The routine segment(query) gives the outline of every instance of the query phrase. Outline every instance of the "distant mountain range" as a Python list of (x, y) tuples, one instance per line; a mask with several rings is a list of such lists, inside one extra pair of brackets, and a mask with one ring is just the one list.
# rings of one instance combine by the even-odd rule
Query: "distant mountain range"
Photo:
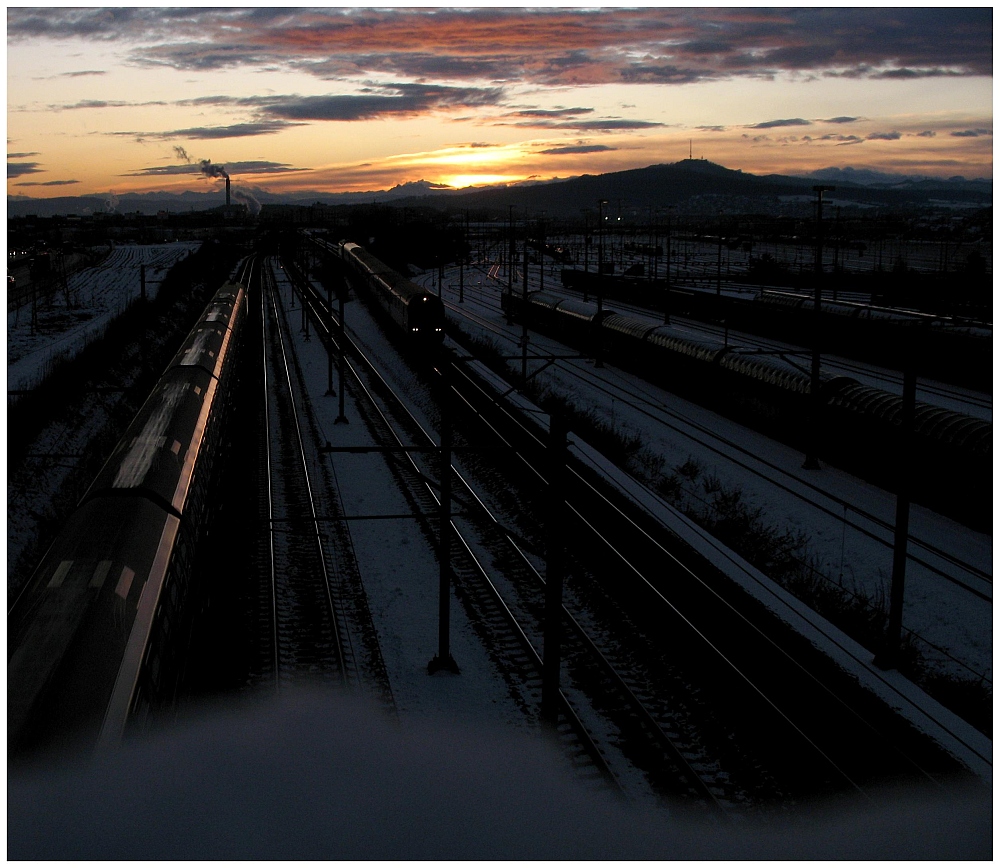
[[(391, 203), (396, 206), (486, 210), (505, 215), (509, 206), (554, 217), (578, 216), (582, 209), (596, 210), (598, 200), (607, 200), (608, 213), (617, 213), (619, 208), (645, 213), (651, 208), (675, 206), (688, 212), (753, 211), (776, 214), (793, 202), (815, 200), (814, 185), (821, 181), (837, 188), (826, 195), (830, 204), (891, 207), (928, 205), (991, 206), (994, 186), (989, 178), (968, 180), (960, 176), (944, 179), (886, 174), (866, 169), (830, 167), (799, 177), (772, 174), (760, 176), (733, 170), (706, 160), (689, 160), (600, 175), (585, 175), (568, 179), (495, 187), (455, 189), (424, 181), (410, 182), (387, 190), (358, 193), (307, 192), (274, 194), (260, 188), (243, 186), (234, 178), (233, 200), (246, 202), (252, 209), (271, 204), (285, 205)], [(223, 204), (225, 194), (188, 191), (178, 194), (164, 192), (42, 199), (8, 196), (7, 217), (110, 213), (179, 213), (214, 209)]]

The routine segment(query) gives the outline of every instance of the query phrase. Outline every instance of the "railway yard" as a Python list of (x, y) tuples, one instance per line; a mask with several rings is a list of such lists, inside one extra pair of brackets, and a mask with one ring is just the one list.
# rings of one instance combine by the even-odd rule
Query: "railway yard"
[[(8, 751), (25, 768), (56, 751), (158, 736), (220, 702), (286, 702), (297, 695), (359, 704), (377, 743), (386, 720), (403, 732), (458, 725), (483, 742), (542, 749), (567, 788), (643, 816), (632, 848), (612, 852), (647, 858), (656, 851), (646, 831), (661, 820), (700, 830), (773, 830), (829, 803), (855, 817), (901, 791), (918, 800), (978, 799), (992, 788), (992, 552), (991, 395), (980, 383), (918, 377), (915, 448), (928, 464), (912, 474), (900, 645), (880, 647), (892, 591), (898, 495), (885, 484), (898, 441), (851, 400), (901, 405), (905, 376), (892, 367), (843, 355), (822, 356), (829, 443), (814, 470), (802, 467), (812, 430), (803, 421), (811, 356), (801, 341), (757, 333), (730, 313), (726, 323), (695, 315), (701, 296), (746, 298), (746, 287), (695, 279), (674, 286), (693, 299), (670, 313), (624, 299), (596, 299), (562, 280), (555, 259), (508, 271), (497, 250), (405, 279), (361, 248), (330, 235), (299, 231), (292, 240), (240, 252), (226, 280), (207, 288), (187, 339), (99, 474), (62, 530), (37, 518), (72, 474), (73, 457), (89, 447), (86, 425), (57, 419), (39, 433), (8, 481), (8, 519), (9, 571)], [(46, 329), (17, 309), (8, 314), (9, 419), (58, 354), (69, 359), (92, 339), (49, 309)], [(120, 249), (100, 273), (79, 279), (76, 306), (117, 312), (137, 283), (116, 290), (110, 279), (141, 262), (164, 271), (196, 246)], [(144, 529), (130, 541), (87, 530), (96, 512), (115, 510)], [(655, 334), (674, 356), (643, 356), (625, 337)], [(619, 339), (595, 338), (594, 325), (618, 319)], [(759, 851), (775, 859), (798, 852), (770, 842)], [(762, 361), (746, 375), (734, 360), (741, 355)], [(149, 554), (133, 550), (142, 533), (151, 538)]]

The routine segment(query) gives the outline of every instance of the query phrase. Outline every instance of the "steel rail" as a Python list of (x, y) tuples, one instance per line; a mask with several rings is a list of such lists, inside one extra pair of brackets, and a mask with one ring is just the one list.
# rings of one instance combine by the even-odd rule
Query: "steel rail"
[[(463, 551), (525, 651), (527, 652), (540, 675), (543, 661), (538, 653), (465, 537), (452, 520), (451, 529), (455, 537), (460, 543)], [(577, 735), (597, 769), (619, 794), (624, 795), (622, 784), (594, 741), (592, 736), (572, 705), (564, 691), (560, 691), (561, 712)], [(364, 364), (369, 372), (388, 393), (430, 445), (438, 445), (384, 378), (378, 368), (345, 333), (345, 340), (349, 341), (351, 349)], [(400, 447), (404, 445), (396, 429), (389, 421), (379, 404), (354, 365), (347, 360), (346, 367), (391, 436)], [(322, 300), (313, 292), (310, 302), (316, 328), (340, 349), (321, 312), (325, 309)], [(440, 501), (433, 486), (429, 484), (409, 451), (403, 450), (402, 454), (411, 471), (417, 474), (434, 504), (439, 505)], [(455, 467), (451, 470), (467, 488), (467, 483)]]
[(279, 358), (289, 392), (289, 402), (291, 406), (291, 418), (293, 422), (297, 456), (301, 462), (301, 471), (305, 484), (309, 508), (308, 520), (311, 524), (322, 575), (322, 584), (328, 607), (337, 660), (339, 666), (341, 681), (346, 685), (348, 679), (344, 654), (343, 639), (334, 602), (318, 518), (303, 438), (296, 408), (295, 391), (289, 363), (289, 351), (284, 338), (282, 324), (284, 319), (280, 312), (272, 279), (268, 286), (271, 307), (277, 328)]
[[(776, 652), (791, 666), (824, 692), (827, 696), (873, 734), (879, 735), (879, 731), (821, 680), (724, 598), (702, 578), (614, 504), (573, 466), (569, 465), (567, 470), (589, 495), (613, 511), (655, 550), (703, 588), (721, 605)], [(573, 504), (569, 504), (571, 511), (599, 538), (605, 541), (610, 550), (632, 571), (642, 584), (681, 618), (719, 659), (776, 711), (789, 725), (812, 745), (812, 741), (754, 681), (742, 668), (713, 643), (678, 609), (669, 601), (649, 578), (594, 527)], [(542, 440), (508, 409), (500, 408), (523, 434), (540, 446)], [(898, 757), (927, 779), (936, 782), (934, 778), (915, 761), (893, 745), (888, 744)], [(831, 763), (832, 768), (861, 793), (866, 792), (816, 745), (819, 755)], [(545, 480), (545, 474), (529, 462), (522, 450), (515, 450), (515, 454), (541, 479)], [(475, 388), (482, 389), (478, 384), (472, 383)]]
[[(891, 547), (892, 542), (881, 537), (870, 529), (844, 518), (833, 509), (799, 492), (732, 455), (687, 431), (681, 430), (674, 422), (682, 424), (740, 454), (750, 457), (778, 475), (790, 477), (797, 484), (837, 503), (879, 528), (891, 534), (893, 525), (862, 508), (833, 497), (821, 487), (797, 476), (705, 426), (686, 418), (682, 414), (663, 408), (659, 402), (622, 386), (612, 387), (605, 378), (570, 360), (555, 360), (556, 367), (589, 379), (590, 383), (610, 396), (620, 400), (623, 394), (635, 399), (621, 401), (627, 406), (706, 448), (740, 468), (802, 501), (880, 544)], [(991, 586), (992, 580), (988, 573), (956, 556), (918, 537), (909, 535), (909, 542)], [(968, 592), (992, 604), (992, 597), (912, 553), (907, 555), (909, 560)], [(474, 316), (451, 303), (445, 303), (448, 308), (501, 336), (509, 336), (494, 324)], [(650, 410), (651, 406), (669, 419), (665, 419)]]

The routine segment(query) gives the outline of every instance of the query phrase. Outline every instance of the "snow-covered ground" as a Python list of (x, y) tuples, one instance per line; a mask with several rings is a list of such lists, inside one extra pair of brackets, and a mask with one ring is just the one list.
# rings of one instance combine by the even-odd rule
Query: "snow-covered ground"
[[(398, 711), (403, 719), (439, 717), (454, 721), (491, 724), (524, 731), (527, 722), (468, 621), (454, 601), (452, 605), (451, 651), (462, 672), (459, 678), (443, 672), (429, 678), (426, 666), (438, 651), (438, 597), (439, 567), (437, 557), (413, 518), (389, 519), (371, 518), (349, 522), (349, 530)], [(282, 271), (275, 267), (280, 302), (286, 314), (306, 388), (300, 400), (310, 405), (321, 440), (337, 447), (376, 445), (359, 414), (349, 393), (345, 395), (345, 423), (338, 424), (339, 397), (328, 395), (328, 358), (320, 340), (305, 341), (300, 331), (298, 301), (293, 312), (289, 302), (292, 293)], [(318, 457), (335, 480), (345, 516), (411, 515), (413, 507), (399, 490), (385, 457), (378, 453), (333, 453)], [(378, 359), (396, 356), (379, 327), (360, 301), (351, 301), (344, 316), (353, 339)], [(395, 389), (416, 399), (424, 390), (404, 363), (385, 371)], [(425, 430), (433, 431), (432, 424), (417, 400), (409, 407)], [(431, 458), (427, 475), (438, 475)]]
[(114, 248), (100, 265), (82, 269), (67, 278), (67, 292), (58, 291), (46, 303), (38, 305), (37, 328), (32, 328), (30, 302), (7, 314), (7, 342), (8, 390), (30, 389), (41, 379), (50, 365), (60, 358), (73, 358), (87, 343), (100, 335), (110, 322), (141, 295), (140, 266), (146, 266), (146, 294), (151, 299), (155, 297), (162, 279), (171, 266), (197, 249), (202, 242), (176, 242), (156, 245), (130, 245)]
[[(428, 678), (425, 665), (435, 651), (437, 620), (437, 562), (407, 520), (377, 521), (371, 519), (352, 523), (351, 531), (370, 605), (402, 717), (410, 721), (448, 718), (479, 726), (524, 729), (524, 718), (480, 647), (460, 606), (452, 601), (453, 650), (463, 675)], [(933, 701), (896, 672), (881, 673), (872, 664), (871, 655), (649, 492), (632, 482), (580, 438), (571, 435), (571, 448), (654, 514), (664, 514), (667, 524), (859, 681), (921, 729), (940, 742), (985, 781), (992, 777), (990, 740)], [(346, 514), (366, 515), (408, 512), (381, 457), (336, 453), (325, 456), (337, 479)], [(941, 601), (926, 601), (911, 592), (906, 618), (923, 618), (922, 628), (991, 672), (991, 614), (988, 604), (940, 617)], [(581, 382), (577, 372), (550, 367), (552, 387), (586, 406), (616, 415), (618, 424), (650, 436), (650, 444), (675, 460), (683, 461), (695, 448), (633, 409), (625, 408), (593, 382)], [(327, 395), (327, 357), (319, 341), (305, 342), (300, 334), (294, 342), (305, 376), (308, 397), (320, 423), (320, 437), (337, 446), (368, 444), (368, 435), (358, 425), (349, 395), (346, 402), (347, 425), (335, 424), (338, 399)], [(353, 337), (380, 359), (394, 355), (361, 303), (354, 302), (347, 307), (347, 323)], [(833, 492), (826, 500), (856, 495), (888, 499), (880, 508), (892, 515), (892, 498), (839, 472), (823, 471)], [(781, 470), (781, 461), (798, 469), (803, 456), (760, 438), (748, 442), (747, 452), (769, 463), (765, 477)], [(886, 544), (862, 538), (843, 548), (846, 571), (861, 570), (865, 559), (877, 551), (885, 557), (887, 571), (892, 551)], [(776, 505), (779, 518), (789, 517), (806, 526), (812, 517), (797, 499), (790, 477)], [(418, 401), (420, 390), (404, 364), (387, 365), (384, 371), (399, 391)], [(489, 294), (467, 284), (466, 305), (501, 326), (504, 318), (491, 309)], [(701, 423), (732, 435), (731, 423), (690, 405), (683, 412), (700, 417)], [(832, 528), (824, 542), (839, 555), (843, 544), (836, 514), (827, 519)], [(611, 369), (605, 371), (616, 387), (638, 388), (638, 384)], [(676, 399), (649, 395), (649, 407)], [(807, 483), (799, 486), (803, 494), (815, 498), (818, 492)], [(545, 353), (559, 349), (541, 339), (536, 346)], [(643, 788), (630, 780), (628, 791), (634, 798)], [(980, 636), (968, 613), (981, 618)], [(704, 448), (705, 463), (720, 457)], [(932, 514), (923, 520), (937, 531)], [(427, 474), (434, 478), (437, 467), (428, 467)], [(739, 436), (758, 436), (740, 429)], [(941, 586), (926, 592), (943, 594)], [(424, 428), (434, 431), (424, 416)], [(508, 400), (522, 401), (515, 392)], [(516, 327), (511, 342), (520, 335)]]
[[(818, 472), (802, 470), (803, 454), (610, 366), (598, 371), (590, 361), (561, 361), (543, 368), (544, 362), (528, 361), (537, 382), (589, 410), (624, 435), (639, 437), (650, 454), (662, 457), (668, 469), (693, 459), (702, 467), (701, 479), (715, 475), (725, 488), (739, 487), (750, 506), (762, 508), (768, 525), (806, 534), (819, 573), (846, 587), (888, 600), (896, 496), (829, 466)], [(928, 658), (949, 671), (992, 679), (992, 539), (919, 506), (910, 508), (910, 537), (903, 624), (933, 647), (923, 646)], [(467, 332), (495, 341), (507, 355), (519, 354), (520, 326), (507, 326), (499, 307), (499, 291), (506, 286), (505, 274), (493, 281), (480, 271), (465, 269), (464, 304), (458, 304), (459, 269), (446, 269), (442, 284), (449, 313)], [(529, 354), (572, 355), (574, 351), (546, 337), (531, 332)], [(941, 577), (936, 570), (949, 574), (988, 597), (986, 601)], [(437, 273), (426, 273), (413, 279), (437, 291)], [(529, 286), (537, 289), (537, 276), (529, 273)], [(556, 283), (546, 274), (546, 288), (558, 288)], [(966, 566), (948, 563), (950, 556)], [(510, 365), (519, 374), (519, 360)]]
[[(22, 846), (30, 839), (37, 855), (54, 841), (99, 842), (80, 856), (168, 852), (172, 855), (232, 855), (234, 842), (252, 842), (246, 853), (260, 855), (254, 845), (272, 829), (289, 835), (275, 852), (317, 858), (383, 855), (387, 858), (497, 857), (666, 858), (818, 858), (898, 858), (903, 855), (953, 857), (971, 839), (989, 841), (979, 795), (956, 801), (917, 811), (896, 799), (884, 800), (878, 813), (846, 816), (839, 810), (790, 835), (785, 829), (765, 839), (744, 829), (733, 839), (665, 822), (661, 812), (644, 817), (626, 810), (598, 824), (604, 810), (571, 784), (552, 788), (547, 782), (555, 763), (533, 743), (511, 742), (524, 734), (524, 718), (454, 601), (452, 647), (463, 674), (427, 676), (426, 663), (436, 651), (437, 564), (433, 558), (413, 558), (418, 531), (410, 521), (355, 522), (351, 530), (396, 697), (409, 719), (407, 727), (384, 732), (385, 722), (365, 711), (347, 710), (339, 698), (329, 707), (294, 697), (282, 707), (221, 712), (153, 744), (141, 745), (110, 772), (71, 769), (56, 777), (17, 782), (15, 803), (24, 811), (12, 821)], [(335, 425), (338, 398), (326, 396), (327, 364), (320, 343), (296, 341), (306, 376), (306, 391), (325, 439), (340, 446), (367, 441), (348, 399), (348, 425)], [(405, 512), (393, 489), (374, 483), (367, 455), (338, 457), (335, 471), (347, 513)], [(932, 622), (935, 608), (952, 650), (991, 664), (992, 611), (980, 616), (985, 644), (973, 653), (967, 648), (979, 630), (958, 631), (967, 614), (938, 598), (923, 602), (908, 594), (907, 623)], [(685, 460), (694, 447), (564, 371), (565, 388), (608, 418), (650, 434), (672, 460)], [(887, 575), (889, 557), (883, 546), (855, 543), (832, 518), (821, 539), (825, 559), (861, 570), (870, 556)], [(991, 540), (930, 516), (923, 517), (938, 543), (952, 539), (990, 570)], [(139, 808), (152, 823), (133, 827), (132, 838), (120, 834), (120, 795), (128, 782), (147, 777), (159, 783), (142, 788), (148, 799)], [(892, 498), (830, 470), (822, 472), (835, 497), (873, 498), (891, 511)], [(820, 525), (814, 510), (766, 490), (758, 496), (784, 520)], [(193, 796), (208, 807), (195, 830), (176, 824), (177, 808)], [(380, 337), (358, 302), (348, 305), (347, 322), (371, 343)], [(707, 450), (704, 460), (750, 489), (760, 484)], [(802, 459), (772, 444), (760, 447), (773, 462), (785, 458), (796, 468)], [(948, 830), (949, 839), (928, 852), (928, 828)], [(466, 305), (477, 291), (484, 301), (496, 298), (495, 289), (467, 288)], [(732, 424), (708, 413), (707, 421), (722, 433)], [(137, 291), (137, 282), (122, 287), (121, 306)], [(649, 403), (675, 404), (673, 396), (657, 395)], [(480, 315), (503, 321), (484, 303)]]

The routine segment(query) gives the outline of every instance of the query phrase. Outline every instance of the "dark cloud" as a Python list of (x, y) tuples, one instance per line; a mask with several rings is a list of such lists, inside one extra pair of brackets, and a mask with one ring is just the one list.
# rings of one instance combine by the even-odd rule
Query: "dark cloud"
[(125, 101), (117, 100), (113, 101), (92, 99), (87, 99), (69, 104), (55, 104), (48, 106), (49, 110), (55, 111), (89, 109), (97, 109), (131, 107), (167, 106), (170, 103), (163, 101), (151, 101), (143, 102)]
[(285, 164), (266, 161), (238, 161), (225, 164), (230, 174), (250, 175), (261, 174), (276, 174), (292, 172), (309, 171), (307, 167), (296, 167)]
[[(536, 117), (519, 118), (516, 114), (511, 125), (519, 127), (533, 127), (543, 129), (552, 129), (575, 130), (595, 132), (624, 131), (639, 130), (664, 127), (668, 125), (658, 122), (615, 118), (595, 120), (561, 120), (556, 118)], [(506, 118), (497, 123), (507, 123)]]
[(936, 132), (932, 130), (927, 130), (919, 132), (915, 135), (919, 137), (924, 137), (928, 138), (936, 136)]
[(811, 121), (801, 118), (795, 118), (791, 119), (781, 119), (768, 121), (748, 126), (749, 129), (768, 129), (780, 127), (795, 126), (802, 126), (811, 125)]
[(153, 176), (195, 175), (202, 175), (201, 169), (196, 166), (186, 164), (184, 165), (173, 165), (149, 167), (130, 173), (126, 173), (126, 177)]
[(958, 77), (964, 75), (960, 71), (937, 67), (929, 69), (898, 68), (870, 73), (869, 77), (875, 79), (909, 79), (943, 77)]
[(551, 148), (539, 151), (537, 153), (545, 155), (587, 154), (600, 152), (613, 151), (618, 149), (612, 147), (600, 145), (575, 145), (561, 147)]
[(687, 84), (719, 77), (719, 73), (713, 70), (694, 67), (679, 67), (675, 65), (665, 64), (642, 63), (629, 65), (621, 70), (620, 77), (623, 82), (629, 83), (672, 84)]
[[(7, 24), (8, 37), (14, 39), (32, 37), (68, 38), (75, 37), (94, 37), (105, 40), (116, 39), (116, 33), (138, 36), (159, 27), (153, 16), (141, 14), (152, 10), (122, 9), (25, 9), (8, 9)], [(152, 23), (142, 27), (141, 22), (144, 17)]]
[[(99, 76), (106, 75), (108, 71), (102, 70), (83, 70), (81, 71), (77, 71), (62, 73), (60, 77), (68, 77), (72, 78), (94, 76)], [(72, 184), (77, 182), (68, 182)]]
[(695, 128), (701, 131), (712, 132), (724, 132), (728, 131), (728, 127), (721, 125), (702, 125)]
[(53, 180), (55, 181), (39, 182), (19, 182), (13, 185), (16, 187), (47, 187), (64, 186), (78, 184), (81, 182), (77, 180)]
[(291, 68), (322, 78), (397, 76), (416, 80), (511, 81), (556, 85), (634, 82), (681, 83), (742, 76), (769, 77), (785, 73), (884, 78), (905, 78), (992, 74), (992, 8), (764, 8), (650, 7), (628, 9), (408, 8), (255, 9), (251, 8), (8, 8), (7, 29), (9, 42), (35, 38), (104, 41), (125, 44), (130, 63), (196, 71), (270, 66)]
[(562, 128), (598, 131), (631, 130), (636, 130), (663, 127), (667, 124), (639, 120), (619, 119), (608, 119), (600, 120), (558, 123), (555, 127)]
[(896, 130), (891, 132), (878, 132), (872, 133), (866, 136), (866, 140), (875, 140), (894, 141), (902, 138), (902, 134)]
[(39, 155), (39, 152), (23, 152), (19, 153), (11, 153), (7, 155), (8, 159), (24, 159), (30, 157)]
[(504, 117), (545, 118), (572, 117), (593, 112), (593, 108), (570, 108), (566, 109), (545, 110), (541, 109), (522, 110), (504, 115)]
[[(293, 167), (286, 164), (263, 161), (238, 161), (225, 163), (225, 172), (232, 176), (237, 175), (275, 174), (302, 171), (307, 169)], [(203, 168), (203, 164), (210, 161), (201, 161), (176, 165), (147, 167), (138, 171), (124, 174), (128, 177), (159, 176), (192, 175), (200, 176), (206, 174)], [(176, 149), (180, 157), (183, 149)]]
[(39, 168), (39, 163), (35, 162), (7, 162), (7, 178), (15, 178), (45, 171), (44, 169)]
[(220, 139), (249, 137), (273, 134), (289, 128), (303, 125), (301, 124), (279, 121), (268, 121), (264, 122), (240, 123), (217, 127), (205, 127), (176, 130), (168, 134), (162, 134), (163, 137), (201, 139)]
[(988, 129), (967, 129), (969, 130), (953, 131), (949, 135), (956, 137), (975, 137), (992, 135), (992, 130)]
[(208, 140), (238, 138), (274, 134), (291, 127), (303, 125), (282, 121), (261, 121), (263, 122), (240, 123), (216, 127), (199, 127), (157, 132), (116, 131), (110, 135), (132, 137), (138, 140), (153, 139), (173, 139), (182, 138), (198, 140)]
[(835, 118), (819, 119), (825, 123), (842, 124), (855, 122), (859, 120), (859, 117), (843, 116), (833, 117)]
[(416, 84), (396, 84), (389, 86), (370, 89), (370, 92), (352, 95), (335, 95), (268, 98), (261, 100), (260, 113), (266, 116), (286, 120), (309, 121), (353, 121), (393, 115), (411, 115), (442, 108), (487, 106), (497, 104), (502, 96), (502, 88), (464, 88)]

